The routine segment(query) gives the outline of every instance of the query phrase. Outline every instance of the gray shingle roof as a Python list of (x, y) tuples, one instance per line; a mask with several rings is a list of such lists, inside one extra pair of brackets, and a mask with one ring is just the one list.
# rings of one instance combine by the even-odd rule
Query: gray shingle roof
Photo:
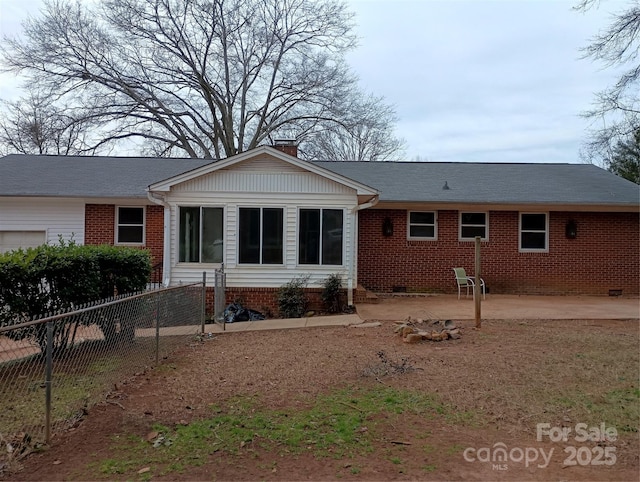
[[(314, 162), (317, 165), (377, 189), (383, 202), (413, 202), (507, 204), (562, 204), (616, 206), (638, 206), (640, 202), (640, 187), (591, 164), (540, 164), (405, 162)], [(210, 163), (210, 160), (122, 157), (46, 156), (10, 155), (0, 159), (0, 196), (50, 196), (71, 197), (146, 198), (145, 188), (151, 184)], [(450, 189), (442, 189), (446, 181)]]
[[(521, 164), (511, 163), (369, 162), (317, 162), (318, 165), (378, 189), (380, 193), (380, 201), (400, 202), (473, 203), (498, 204), (568, 204), (639, 206), (640, 202), (640, 186), (612, 174), (605, 170), (591, 164)], [(449, 190), (442, 189), (446, 182)]]
[(36, 156), (15, 154), (0, 159), (0, 196), (45, 196), (68, 197), (101, 197), (114, 198), (125, 197), (146, 198), (145, 190), (150, 184), (199, 167), (213, 161), (209, 160), (153, 158), (73, 156)]

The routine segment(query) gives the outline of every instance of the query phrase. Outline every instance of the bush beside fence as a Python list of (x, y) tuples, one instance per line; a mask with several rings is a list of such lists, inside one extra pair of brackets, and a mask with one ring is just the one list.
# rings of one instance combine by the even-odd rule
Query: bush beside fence
[[(83, 246), (62, 242), (58, 245), (47, 245), (0, 254), (0, 327), (18, 325), (36, 317), (41, 317), (46, 313), (68, 310), (75, 306), (112, 296), (144, 290), (147, 286), (151, 270), (149, 252), (137, 249), (108, 246)], [(19, 329), (7, 331), (8, 336), (16, 340), (27, 338), (35, 339), (43, 350), (46, 334), (43, 324), (32, 324)], [(69, 341), (70, 331), (57, 330), (54, 339), (57, 350), (65, 350)], [(114, 331), (106, 319), (101, 319), (97, 324), (103, 331), (106, 338)], [(80, 320), (86, 324), (91, 320)]]

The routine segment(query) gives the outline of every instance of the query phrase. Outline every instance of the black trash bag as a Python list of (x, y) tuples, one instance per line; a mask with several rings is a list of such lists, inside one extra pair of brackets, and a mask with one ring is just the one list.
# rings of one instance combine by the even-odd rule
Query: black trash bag
[(251, 321), (265, 320), (265, 315), (255, 310), (249, 309), (245, 309), (245, 310), (248, 314), (250, 322)]
[(232, 303), (226, 307), (223, 313), (223, 316), (225, 323), (232, 323), (238, 321), (237, 316), (238, 312), (243, 309), (242, 306), (236, 303)]
[(241, 307), (236, 313), (235, 317), (235, 321), (238, 322), (249, 321), (250, 317), (248, 312), (246, 308)]
[(224, 310), (223, 315), (225, 322), (229, 323), (247, 321), (251, 321), (264, 320), (265, 316), (261, 313), (255, 310), (248, 309), (243, 307), (238, 303), (232, 303)]

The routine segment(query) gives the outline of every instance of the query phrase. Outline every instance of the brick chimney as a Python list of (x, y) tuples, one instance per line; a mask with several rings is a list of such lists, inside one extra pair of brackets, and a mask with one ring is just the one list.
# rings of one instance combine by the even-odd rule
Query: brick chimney
[(295, 140), (287, 139), (275, 139), (274, 142), (273, 147), (278, 150), (284, 152), (284, 153), (297, 158), (298, 149), (297, 144)]

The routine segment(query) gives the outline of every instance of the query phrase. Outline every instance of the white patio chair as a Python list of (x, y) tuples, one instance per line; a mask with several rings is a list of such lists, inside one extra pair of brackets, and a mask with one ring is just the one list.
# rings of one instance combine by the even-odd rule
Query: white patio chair
[[(467, 276), (465, 269), (460, 267), (461, 268), (453, 268), (455, 273), (456, 281), (458, 289), (458, 299), (460, 299), (460, 294), (461, 288), (466, 288), (466, 296), (468, 297), (469, 288), (470, 290), (471, 288), (474, 299), (475, 299), (475, 278), (472, 276)], [(486, 299), (485, 286), (484, 280), (480, 277), (480, 281), (483, 297), (483, 299)]]

